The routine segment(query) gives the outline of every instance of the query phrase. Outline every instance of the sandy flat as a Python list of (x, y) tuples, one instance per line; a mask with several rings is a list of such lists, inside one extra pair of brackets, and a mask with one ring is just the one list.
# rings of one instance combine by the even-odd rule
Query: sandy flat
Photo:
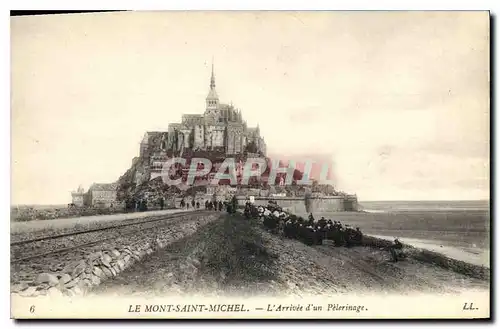
[[(481, 266), (490, 267), (490, 254), (488, 250), (479, 248), (469, 247), (459, 247), (446, 245), (446, 241), (441, 243), (435, 240), (431, 240), (408, 238), (401, 238), (401, 241), (414, 247), (428, 250), (440, 253), (454, 259)], [(391, 236), (375, 235), (371, 235), (375, 237), (392, 241), (395, 238)]]

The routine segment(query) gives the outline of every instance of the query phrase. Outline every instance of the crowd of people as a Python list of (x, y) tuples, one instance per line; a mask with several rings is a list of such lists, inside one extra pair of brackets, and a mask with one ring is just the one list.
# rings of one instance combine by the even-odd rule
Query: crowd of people
[[(311, 214), (305, 219), (285, 211), (275, 203), (271, 203), (266, 206), (256, 206), (247, 201), (244, 212), (246, 219), (259, 218), (267, 230), (291, 239), (296, 239), (308, 245), (321, 245), (325, 239), (333, 242), (335, 247), (349, 247), (362, 245), (363, 235), (359, 227), (354, 228), (349, 225), (345, 225), (340, 222), (322, 217), (318, 220)], [(396, 262), (402, 259), (406, 258), (402, 243), (396, 238), (390, 247), (384, 248), (390, 252), (392, 261)]]
[(327, 220), (323, 217), (318, 220), (314, 218), (312, 214), (309, 215), (308, 219), (285, 212), (282, 208), (275, 204), (270, 203), (268, 206), (255, 206), (249, 202), (247, 202), (244, 213), (247, 218), (259, 218), (262, 222), (265, 228), (274, 233), (279, 234), (291, 239), (296, 239), (301, 241), (308, 245), (315, 245), (322, 244), (324, 240), (331, 240), (335, 246), (343, 246), (348, 247), (361, 245), (363, 235), (359, 228), (353, 228), (349, 225), (344, 225), (338, 221)]
[(205, 201), (205, 209), (219, 211), (223, 211), (226, 207), (226, 205), (221, 201)]
[[(235, 197), (230, 201), (224, 201), (219, 200), (219, 201), (214, 200), (212, 201), (206, 200), (204, 204), (204, 209), (218, 211), (223, 211), (225, 210), (231, 213), (235, 212), (237, 208), (237, 201)], [(192, 200), (191, 202), (186, 202), (183, 198), (180, 202), (181, 209), (200, 209), (201, 205), (199, 201)]]
[[(362, 245), (363, 239), (363, 234), (358, 227), (354, 228), (349, 225), (344, 225), (339, 221), (328, 219), (321, 217), (318, 221), (311, 213), (306, 220), (303, 217), (292, 214), (285, 211), (274, 202), (270, 202), (267, 206), (256, 206), (248, 201), (245, 206), (244, 214), (247, 219), (260, 219), (266, 229), (273, 233), (281, 235), (287, 238), (299, 240), (308, 245), (321, 245), (324, 240), (331, 240), (336, 247), (349, 247)], [(391, 245), (382, 249), (389, 250), (392, 262), (397, 262), (402, 259), (406, 258), (402, 243), (396, 238)]]

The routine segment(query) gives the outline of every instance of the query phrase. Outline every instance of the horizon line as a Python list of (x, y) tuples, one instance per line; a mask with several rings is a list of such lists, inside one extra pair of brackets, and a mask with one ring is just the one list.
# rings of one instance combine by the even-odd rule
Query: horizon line
[[(435, 200), (429, 199), (425, 199), (420, 200), (416, 199), (412, 200), (393, 200), (395, 199), (389, 200), (390, 199), (382, 200), (367, 200), (359, 201), (359, 199), (358, 198), (358, 203), (367, 202), (448, 202), (453, 201), (457, 202), (462, 201), (485, 201), (490, 202), (491, 199), (438, 199), (440, 200), (434, 199)], [(32, 203), (30, 204), (11, 204), (11, 207), (22, 206), (46, 206), (55, 205), (53, 206), (60, 205), (67, 205), (67, 203), (42, 203), (34, 204), (36, 203)]]

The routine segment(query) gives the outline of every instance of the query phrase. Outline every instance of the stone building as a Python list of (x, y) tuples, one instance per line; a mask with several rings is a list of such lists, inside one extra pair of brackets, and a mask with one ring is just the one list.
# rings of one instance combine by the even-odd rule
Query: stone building
[(85, 194), (84, 189), (81, 187), (83, 186), (79, 186), (77, 190), (78, 191), (74, 191), (71, 193), (72, 197), (72, 204), (78, 207), (82, 207), (84, 206), (84, 202)]
[(108, 184), (95, 184), (97, 183), (91, 185), (88, 191), (85, 196), (85, 205), (92, 207), (103, 207), (108, 208), (116, 206), (117, 202), (117, 189), (118, 185), (116, 183)]

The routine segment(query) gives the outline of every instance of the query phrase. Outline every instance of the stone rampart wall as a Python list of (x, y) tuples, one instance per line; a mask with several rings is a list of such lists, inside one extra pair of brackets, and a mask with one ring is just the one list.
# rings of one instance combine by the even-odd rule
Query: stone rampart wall
[[(97, 246), (94, 250), (83, 253), (75, 252), (74, 260), (61, 262), (57, 257), (46, 259), (43, 268), (51, 270), (40, 270), (41, 266), (35, 266), (23, 269), (23, 275), (28, 275), (34, 279), (27, 281), (11, 282), (11, 292), (26, 297), (35, 297), (41, 295), (60, 296), (65, 295), (69, 296), (82, 295), (94, 286), (98, 285), (103, 281), (114, 277), (136, 262), (141, 260), (145, 256), (153, 252), (194, 233), (203, 226), (220, 218), (221, 214), (213, 214), (185, 215), (185, 220), (173, 225), (168, 225), (149, 230), (138, 231), (135, 235), (116, 239), (112, 242), (104, 242)], [(34, 273), (25, 273), (30, 270)]]
[[(307, 202), (309, 206), (306, 207), (306, 199), (301, 197), (254, 197), (254, 204), (259, 205), (267, 205), (271, 201), (276, 202), (279, 206), (288, 211), (293, 213), (318, 212), (329, 212), (352, 211), (357, 211), (357, 200), (355, 196), (344, 197), (342, 196), (327, 196), (323, 197), (311, 197)], [(249, 200), (245, 197), (237, 197), (240, 206), (244, 205)]]

